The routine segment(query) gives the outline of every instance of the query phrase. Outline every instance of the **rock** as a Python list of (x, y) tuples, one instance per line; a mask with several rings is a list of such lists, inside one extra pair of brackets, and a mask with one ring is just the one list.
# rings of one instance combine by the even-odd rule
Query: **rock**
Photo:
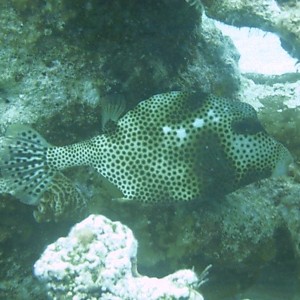
[(289, 54), (295, 58), (300, 59), (300, 3), (296, 0), (285, 1), (265, 0), (254, 1), (248, 0), (245, 1), (241, 0), (212, 0), (203, 0), (201, 1), (204, 5), (208, 16), (233, 26), (242, 27), (256, 27), (269, 32), (273, 32), (277, 34), (281, 40), (282, 45)]
[(298, 136), (298, 129), (300, 126), (300, 90), (299, 86), (300, 82), (300, 78), (298, 73), (293, 73), (275, 76), (271, 76), (255, 74), (244, 74), (242, 77), (240, 95), (241, 100), (250, 104), (257, 110), (258, 116), (263, 125), (269, 133), (284, 144), (291, 152), (294, 156), (296, 162), (300, 159), (300, 142)]

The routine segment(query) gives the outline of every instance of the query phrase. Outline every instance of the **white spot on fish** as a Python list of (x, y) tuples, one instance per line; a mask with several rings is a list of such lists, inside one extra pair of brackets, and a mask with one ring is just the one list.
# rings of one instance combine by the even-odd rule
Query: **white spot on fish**
[(218, 116), (216, 116), (215, 112), (211, 109), (207, 112), (207, 116), (215, 123), (218, 123), (220, 119)]
[(181, 128), (177, 130), (176, 133), (177, 137), (181, 140), (182, 140), (187, 137), (187, 134), (185, 129), (183, 128)]
[(167, 126), (164, 126), (162, 129), (165, 134), (166, 134), (172, 131), (171, 127)]
[(215, 123), (218, 123), (220, 119), (219, 117), (214, 117), (212, 121)]
[(204, 120), (201, 118), (196, 118), (193, 123), (193, 126), (197, 128), (202, 128), (204, 124)]
[(215, 117), (215, 112), (211, 109), (207, 112), (207, 116), (210, 117)]

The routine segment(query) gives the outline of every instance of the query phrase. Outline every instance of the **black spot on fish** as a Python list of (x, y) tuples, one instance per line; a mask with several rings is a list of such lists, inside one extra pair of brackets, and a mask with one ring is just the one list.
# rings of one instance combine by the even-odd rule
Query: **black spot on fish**
[(233, 120), (232, 125), (231, 123), (232, 129), (233, 131), (238, 134), (251, 134), (249, 135), (255, 134), (259, 132), (264, 131), (264, 129), (261, 124), (258, 120), (250, 117), (239, 120)]

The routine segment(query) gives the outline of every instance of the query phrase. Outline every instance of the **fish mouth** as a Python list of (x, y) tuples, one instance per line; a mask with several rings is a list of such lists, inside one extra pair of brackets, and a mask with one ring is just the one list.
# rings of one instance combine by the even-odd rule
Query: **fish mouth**
[(291, 154), (283, 145), (279, 143), (278, 146), (278, 151), (279, 153), (277, 163), (276, 163), (272, 173), (272, 177), (276, 177), (283, 176), (287, 175), (290, 166), (294, 161), (294, 160)]

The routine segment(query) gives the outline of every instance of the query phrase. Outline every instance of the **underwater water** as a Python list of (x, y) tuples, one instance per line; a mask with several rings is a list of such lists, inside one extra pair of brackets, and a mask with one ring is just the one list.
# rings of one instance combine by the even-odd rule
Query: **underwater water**
[[(300, 191), (299, 178), (300, 78), (298, 69), (300, 36), (300, 7), (297, 1), (257, 1), (257, 6), (247, 2), (240, 6), (239, 1), (200, 1), (183, 0), (161, 1), (49, 0), (33, 2), (28, 0), (13, 0), (0, 2), (0, 132), (0, 299), (100, 299), (144, 300), (148, 299), (263, 300), (300, 299)], [(215, 25), (215, 20), (241, 27), (252, 26), (277, 35), (276, 46), (270, 39), (263, 50), (257, 50), (262, 42), (256, 40), (253, 46), (246, 38), (238, 42), (248, 50), (245, 54), (239, 52), (240, 47)], [(255, 61), (254, 50), (273, 59), (262, 72), (264, 60)], [(278, 46), (286, 53), (284, 57), (279, 56)]]

